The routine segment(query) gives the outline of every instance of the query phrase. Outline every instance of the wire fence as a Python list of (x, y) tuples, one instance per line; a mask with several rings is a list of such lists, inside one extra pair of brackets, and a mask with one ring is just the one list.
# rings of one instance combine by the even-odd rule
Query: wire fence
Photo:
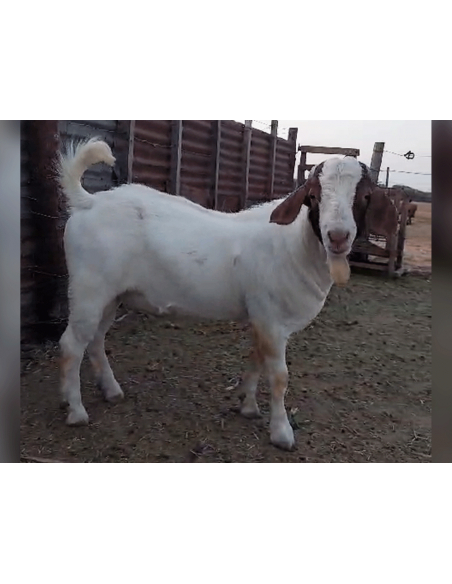
[[(387, 150), (384, 150), (383, 152), (391, 154), (402, 157), (407, 157), (407, 154), (409, 153), (402, 154)], [(416, 153), (415, 157), (420, 158), (431, 158), (431, 155), (417, 155)]]

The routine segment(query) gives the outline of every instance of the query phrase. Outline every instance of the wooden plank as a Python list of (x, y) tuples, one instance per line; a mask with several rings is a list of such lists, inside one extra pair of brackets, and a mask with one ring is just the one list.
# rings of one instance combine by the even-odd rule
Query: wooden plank
[(250, 159), (251, 148), (252, 128), (252, 120), (246, 120), (245, 123), (243, 138), (243, 149), (242, 153), (243, 171), (242, 187), (240, 195), (240, 209), (246, 209), (249, 193), (249, 181)]
[(308, 153), (335, 154), (341, 154), (347, 156), (352, 156), (357, 157), (360, 153), (359, 149), (352, 148), (332, 147), (314, 146), (304, 145), (300, 145), (298, 148), (299, 151)]
[(278, 120), (271, 120), (271, 130), (270, 137), (271, 135), (270, 160), (270, 170), (268, 186), (268, 195), (269, 199), (273, 199), (274, 193), (275, 170), (276, 162), (277, 142), (277, 138)]
[(376, 270), (383, 271), (387, 271), (387, 265), (386, 263), (364, 262), (349, 261), (350, 266), (363, 268)]
[(218, 211), (218, 196), (219, 178), (219, 174), (221, 155), (221, 120), (212, 121), (213, 129), (213, 168), (212, 191), (212, 198), (213, 208)]
[(172, 125), (171, 134), (171, 158), (170, 181), (170, 193), (179, 196), (180, 192), (181, 178), (181, 169), (182, 147), (182, 138), (183, 122), (172, 120), (171, 125)]
[(376, 245), (369, 241), (361, 241), (355, 241), (353, 248), (353, 252), (363, 253), (380, 257), (389, 258), (389, 251)]

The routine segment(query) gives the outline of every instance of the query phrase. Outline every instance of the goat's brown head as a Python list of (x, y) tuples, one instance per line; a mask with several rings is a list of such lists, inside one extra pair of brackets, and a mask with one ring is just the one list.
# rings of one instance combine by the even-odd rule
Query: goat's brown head
[(371, 180), (367, 167), (352, 157), (345, 157), (344, 159), (332, 158), (318, 165), (312, 170), (306, 183), (291, 194), (273, 210), (270, 221), (281, 225), (291, 224), (299, 214), (303, 205), (308, 206), (308, 218), (314, 232), (325, 249), (330, 266), (344, 266), (342, 274), (337, 277), (332, 273), (333, 278), (338, 284), (348, 280), (349, 270), (346, 258), (350, 252), (355, 237), (367, 234), (368, 212), (374, 196), (381, 204), (394, 206), (388, 197), (382, 197), (382, 191)]

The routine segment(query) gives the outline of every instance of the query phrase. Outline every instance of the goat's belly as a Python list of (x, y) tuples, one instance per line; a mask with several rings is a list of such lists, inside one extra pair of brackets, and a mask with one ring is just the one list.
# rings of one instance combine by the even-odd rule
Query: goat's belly
[(120, 300), (127, 309), (137, 311), (149, 313), (155, 316), (185, 316), (218, 320), (235, 320), (237, 321), (246, 319), (247, 314), (244, 306), (239, 301), (231, 302), (221, 302), (221, 299), (203, 298), (202, 296), (195, 298), (188, 296), (182, 297), (178, 295), (151, 295), (135, 291), (121, 295)]

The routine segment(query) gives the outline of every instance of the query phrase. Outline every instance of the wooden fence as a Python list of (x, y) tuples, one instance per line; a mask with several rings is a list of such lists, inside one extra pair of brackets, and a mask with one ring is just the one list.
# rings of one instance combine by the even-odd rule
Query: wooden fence
[(22, 341), (57, 339), (64, 327), (67, 315), (67, 273), (62, 242), (67, 211), (58, 189), (54, 174), (55, 156), (67, 140), (99, 136), (108, 142), (116, 158), (116, 163), (113, 169), (104, 165), (97, 165), (86, 172), (83, 179), (84, 187), (91, 193), (129, 182), (139, 182), (172, 194), (179, 194), (210, 208), (226, 211), (237, 211), (255, 203), (283, 196), (292, 190), (296, 153), (297, 128), (290, 128), (288, 139), (277, 137), (278, 121), (272, 121), (270, 133), (253, 128), (250, 120), (243, 124), (230, 120), (148, 121), (94, 120), (88, 121), (22, 121), (21, 134), (22, 159), (21, 180), (21, 285)]

